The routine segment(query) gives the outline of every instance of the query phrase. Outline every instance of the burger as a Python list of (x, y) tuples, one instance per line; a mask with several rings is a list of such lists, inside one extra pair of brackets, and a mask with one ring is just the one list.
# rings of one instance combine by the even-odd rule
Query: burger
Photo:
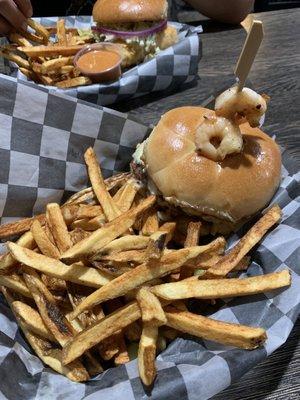
[(279, 185), (281, 177), (281, 158), (280, 151), (275, 141), (257, 127), (251, 127), (248, 122), (244, 122), (240, 125), (231, 120), (217, 115), (215, 111), (200, 107), (188, 107), (175, 108), (165, 114), (154, 129), (148, 139), (138, 146), (134, 154), (131, 166), (134, 175), (146, 185), (149, 191), (158, 195), (162, 204), (171, 210), (192, 215), (210, 224), (210, 233), (229, 233), (239, 226), (269, 203)]
[(95, 4), (93, 10), (93, 18), (96, 25), (92, 29), (94, 37), (97, 42), (111, 42), (120, 44), (123, 49), (123, 67), (128, 67), (142, 62), (155, 56), (159, 51), (167, 48), (177, 42), (177, 30), (172, 26), (168, 25), (167, 18), (168, 4), (166, 0), (98, 0)]

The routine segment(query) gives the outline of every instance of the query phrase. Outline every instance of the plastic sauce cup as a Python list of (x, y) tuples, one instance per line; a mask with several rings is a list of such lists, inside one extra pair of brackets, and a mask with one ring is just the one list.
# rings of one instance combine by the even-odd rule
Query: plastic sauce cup
[(84, 46), (74, 57), (74, 65), (83, 75), (89, 77), (94, 82), (108, 82), (117, 80), (121, 75), (121, 65), (122, 61), (121, 48), (117, 44), (109, 43), (98, 43)]

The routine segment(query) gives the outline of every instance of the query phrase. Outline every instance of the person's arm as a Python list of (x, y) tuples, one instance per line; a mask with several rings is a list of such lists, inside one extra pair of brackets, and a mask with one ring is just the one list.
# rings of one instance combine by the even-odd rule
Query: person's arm
[(0, 35), (5, 35), (15, 29), (22, 28), (26, 29), (27, 24), (26, 23), (26, 19), (32, 16), (32, 9), (30, 0), (0, 0)]
[(198, 11), (204, 15), (213, 19), (223, 22), (228, 23), (237, 24), (244, 20), (247, 15), (253, 10), (254, 4), (254, 0), (184, 0), (188, 3)]

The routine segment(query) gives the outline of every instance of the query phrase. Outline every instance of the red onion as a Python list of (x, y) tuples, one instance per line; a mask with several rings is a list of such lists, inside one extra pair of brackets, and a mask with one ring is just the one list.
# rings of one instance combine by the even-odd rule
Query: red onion
[(158, 24), (150, 28), (144, 29), (146, 30), (134, 31), (121, 31), (110, 29), (111, 28), (92, 26), (92, 30), (101, 34), (106, 34), (124, 38), (139, 37), (144, 37), (152, 35), (161, 31), (167, 26), (167, 20), (163, 20)]

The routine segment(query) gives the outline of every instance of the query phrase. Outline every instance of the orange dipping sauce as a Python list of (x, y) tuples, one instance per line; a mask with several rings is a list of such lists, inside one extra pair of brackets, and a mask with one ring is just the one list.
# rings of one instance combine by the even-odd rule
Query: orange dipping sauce
[(120, 55), (115, 52), (106, 50), (95, 50), (88, 52), (79, 57), (77, 61), (77, 65), (82, 71), (86, 71), (88, 73), (100, 73), (108, 70), (114, 67), (119, 63), (121, 59)]
[(81, 72), (85, 76), (89, 77), (94, 82), (108, 82), (118, 80), (122, 73), (121, 68), (122, 59), (120, 46), (110, 43), (97, 43), (85, 46), (82, 50), (78, 52), (74, 59), (74, 64)]

